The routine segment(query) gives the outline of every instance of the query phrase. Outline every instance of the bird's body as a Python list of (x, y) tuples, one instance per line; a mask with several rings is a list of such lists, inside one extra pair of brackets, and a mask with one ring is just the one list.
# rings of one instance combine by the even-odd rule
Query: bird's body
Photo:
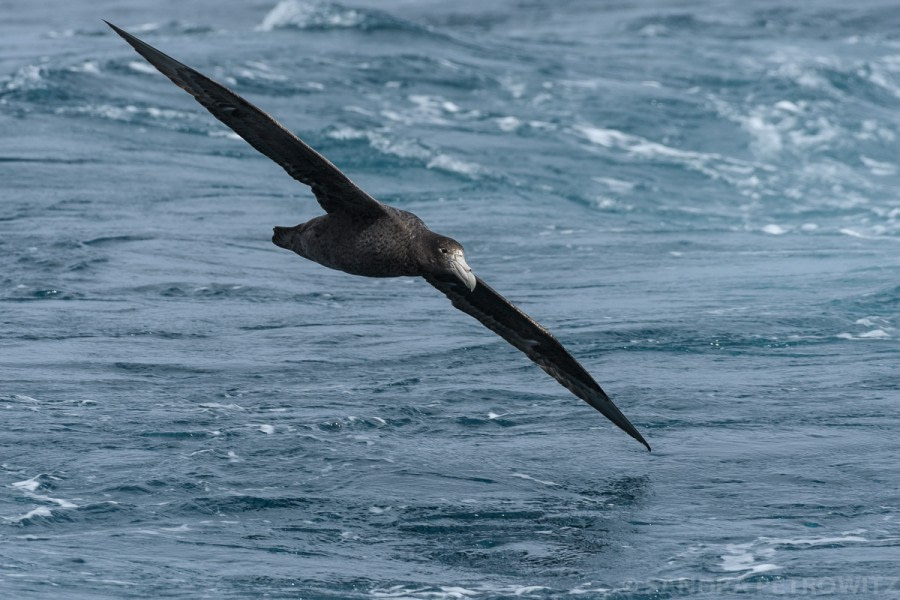
[(351, 213), (340, 211), (326, 214), (294, 227), (276, 227), (272, 240), (277, 245), (324, 266), (351, 274), (372, 277), (418, 276), (423, 274), (416, 259), (419, 243), (431, 233), (419, 218), (409, 212), (386, 206), (383, 214), (373, 218), (363, 218)]
[(107, 23), (141, 55), (254, 147), (284, 168), (287, 173), (310, 188), (326, 214), (294, 227), (274, 227), (273, 242), (321, 265), (356, 275), (375, 277), (420, 276), (447, 296), (455, 307), (472, 316), (522, 352), (565, 387), (599, 411), (624, 431), (650, 449), (646, 441), (587, 372), (552, 334), (474, 275), (466, 262), (462, 246), (454, 240), (429, 230), (416, 215), (381, 203), (366, 193), (330, 162), (262, 111), (227, 88), (159, 51), (117, 27)]

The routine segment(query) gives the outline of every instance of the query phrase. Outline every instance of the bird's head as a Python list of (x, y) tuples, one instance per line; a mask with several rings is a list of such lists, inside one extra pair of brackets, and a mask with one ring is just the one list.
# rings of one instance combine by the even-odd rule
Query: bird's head
[(435, 234), (430, 234), (424, 240), (425, 250), (425, 264), (421, 265), (425, 271), (434, 275), (450, 275), (458, 279), (471, 291), (475, 289), (476, 283), (476, 278), (471, 268), (466, 262), (462, 245), (456, 241), (448, 237)]

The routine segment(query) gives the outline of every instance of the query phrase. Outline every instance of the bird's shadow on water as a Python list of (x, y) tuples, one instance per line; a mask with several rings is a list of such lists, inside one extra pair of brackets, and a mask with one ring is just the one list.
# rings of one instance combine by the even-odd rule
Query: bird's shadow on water
[(576, 575), (590, 568), (596, 558), (629, 543), (631, 526), (627, 523), (649, 495), (651, 483), (647, 476), (623, 476), (607, 480), (603, 485), (592, 488), (562, 484), (543, 485), (537, 490), (507, 494), (502, 497), (492, 494), (483, 501), (469, 498), (465, 504), (409, 506), (402, 510), (390, 527), (400, 534), (401, 544), (410, 551), (406, 559), (487, 574), (518, 577), (558, 574)]
[[(228, 516), (219, 532), (180, 533), (180, 544), (234, 548), (246, 551), (292, 555), (303, 560), (313, 560), (323, 570), (340, 569), (347, 555), (365, 554), (371, 564), (406, 565), (396, 573), (401, 584), (409, 565), (419, 565), (414, 570), (455, 581), (476, 580), (485, 577), (533, 581), (548, 581), (560, 576), (579, 582), (585, 574), (606, 570), (621, 562), (620, 550), (635, 545), (636, 525), (652, 490), (649, 476), (615, 476), (588, 488), (584, 480), (574, 483), (545, 483), (508, 476), (470, 481), (466, 478), (420, 472), (409, 474), (429, 485), (399, 493), (393, 499), (383, 495), (324, 492), (311, 494), (286, 491), (272, 496), (272, 490), (198, 497), (171, 507), (182, 519), (192, 513), (205, 519)], [(376, 579), (380, 586), (392, 581), (387, 572)], [(433, 485), (445, 492), (435, 495)]]

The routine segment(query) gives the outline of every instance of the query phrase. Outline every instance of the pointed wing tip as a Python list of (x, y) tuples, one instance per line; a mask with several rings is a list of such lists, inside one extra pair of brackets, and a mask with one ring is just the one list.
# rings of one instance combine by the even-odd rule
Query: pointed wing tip
[(157, 54), (162, 55), (162, 53), (147, 44), (138, 38), (105, 19), (100, 19), (105, 23), (116, 33), (132, 46), (135, 50), (153, 64), (156, 64), (147, 56), (147, 52), (151, 50), (151, 54)]
[(105, 23), (117, 33), (121, 35), (126, 33), (124, 31), (112, 23), (104, 19), (100, 19)]
[(638, 430), (598, 385), (595, 389), (590, 390), (591, 393), (584, 395), (576, 393), (576, 395), (584, 400), (591, 406), (603, 415), (617, 427), (631, 437), (643, 445), (650, 452), (652, 452), (652, 448)]
[(116, 33), (125, 40), (131, 45), (137, 49), (136, 43), (140, 43), (140, 40), (139, 40), (124, 30), (120, 28), (114, 24), (104, 19), (100, 19), (105, 23)]
[(649, 444), (644, 438), (630, 422), (628, 422), (629, 427), (624, 427), (618, 423), (613, 422), (622, 429), (626, 433), (631, 437), (643, 445), (649, 451), (647, 452), (652, 452), (651, 446)]
[(624, 415), (607, 396), (603, 392), (603, 396), (606, 402), (601, 404), (592, 402), (590, 404), (620, 429), (644, 446), (650, 452), (652, 452), (651, 446), (633, 424)]

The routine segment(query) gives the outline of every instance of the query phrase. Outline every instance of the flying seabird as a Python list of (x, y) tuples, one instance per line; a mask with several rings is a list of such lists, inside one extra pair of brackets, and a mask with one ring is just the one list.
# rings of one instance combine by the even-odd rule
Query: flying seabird
[(596, 382), (550, 332), (499, 294), (473, 273), (466, 261), (462, 245), (450, 238), (433, 232), (414, 214), (381, 203), (365, 192), (329, 161), (264, 112), (222, 85), (159, 51), (111, 23), (105, 22), (143, 57), (256, 149), (283, 167), (288, 174), (310, 188), (326, 214), (293, 227), (275, 227), (272, 242), (324, 266), (357, 275), (373, 277), (420, 276), (450, 299), (454, 307), (470, 315), (518, 349), (560, 383), (650, 450), (650, 446)]

